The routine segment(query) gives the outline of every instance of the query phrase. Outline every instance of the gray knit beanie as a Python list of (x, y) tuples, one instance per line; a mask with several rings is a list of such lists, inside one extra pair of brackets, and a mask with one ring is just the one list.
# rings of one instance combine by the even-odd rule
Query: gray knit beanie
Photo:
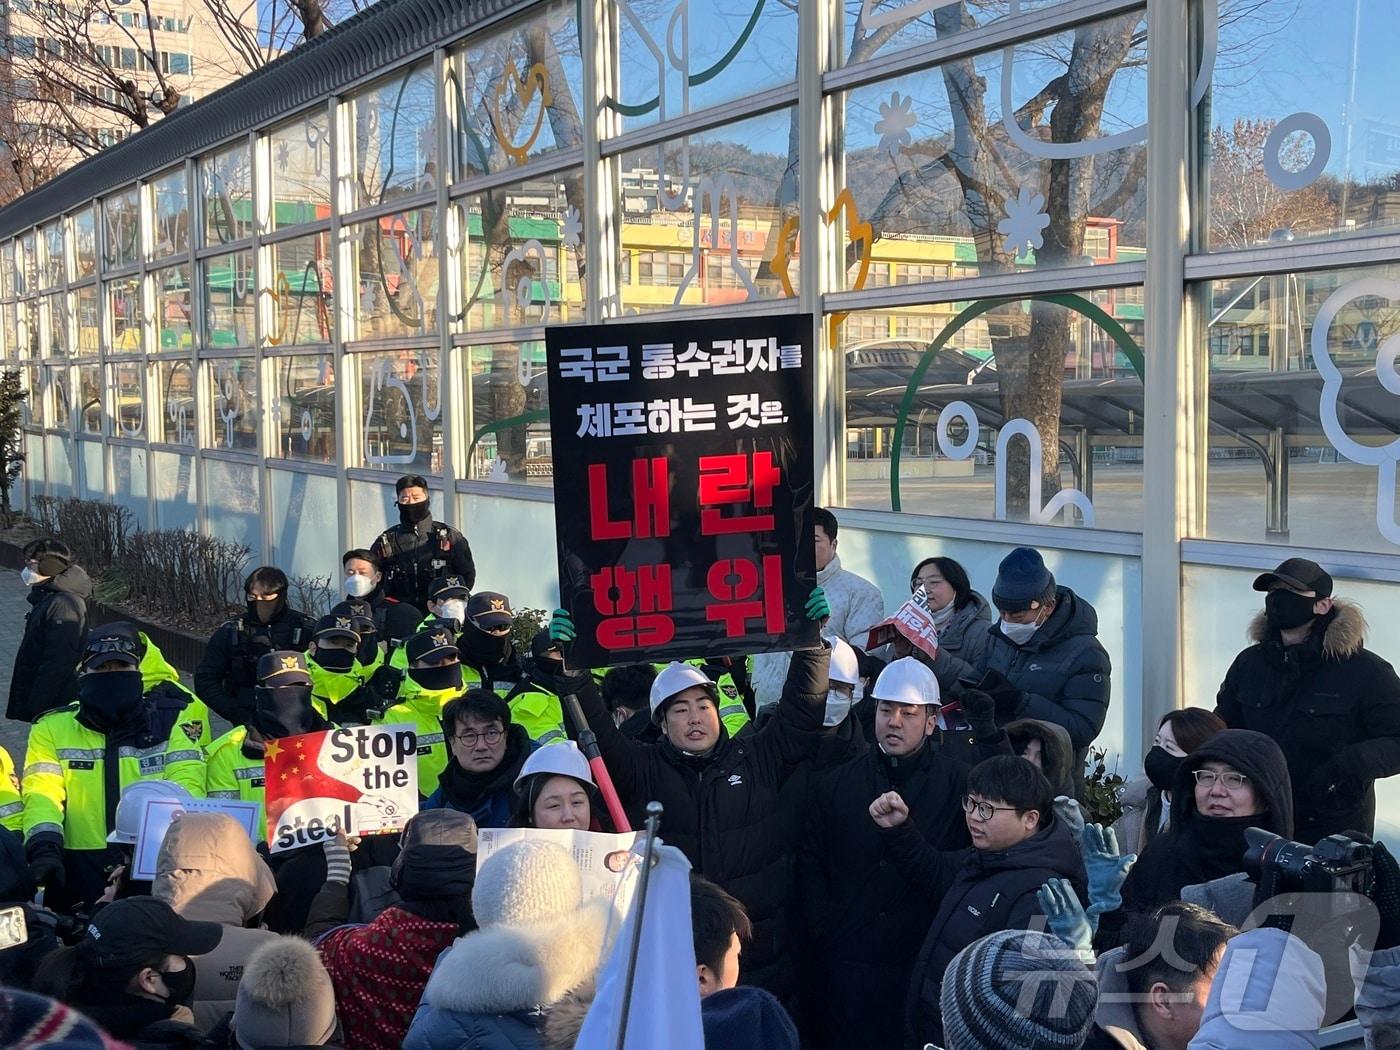
[(1097, 1002), (1097, 981), (1069, 944), (1054, 936), (1032, 931), (1008, 930), (988, 935), (965, 948), (952, 959), (944, 976), (940, 998), (946, 1050), (980, 1050), (991, 1047), (1001, 1050), (1079, 1050), (1090, 1033)]

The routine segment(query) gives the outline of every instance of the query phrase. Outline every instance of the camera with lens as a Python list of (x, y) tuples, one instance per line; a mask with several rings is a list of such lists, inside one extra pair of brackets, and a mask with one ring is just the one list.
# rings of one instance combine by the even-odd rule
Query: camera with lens
[(1248, 828), (1245, 832), (1247, 848), (1243, 861), (1245, 869), (1267, 895), (1289, 892), (1330, 893), (1352, 893), (1371, 898), (1373, 894), (1373, 846), (1339, 834), (1330, 835), (1311, 846), (1288, 840), (1259, 828)]

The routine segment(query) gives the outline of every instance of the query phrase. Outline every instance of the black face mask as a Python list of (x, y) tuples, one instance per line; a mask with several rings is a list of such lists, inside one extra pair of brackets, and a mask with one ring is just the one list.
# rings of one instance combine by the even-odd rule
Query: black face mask
[(266, 738), (277, 739), (314, 731), (321, 722), (311, 704), (311, 686), (293, 685), (292, 686), (270, 687), (259, 686), (254, 688), (255, 706), (253, 722), (254, 728)]
[(1268, 592), (1265, 601), (1266, 620), (1271, 627), (1281, 630), (1286, 630), (1301, 627), (1314, 618), (1313, 608), (1318, 599), (1314, 597), (1304, 596), (1288, 590), (1279, 589)]
[(260, 624), (268, 624), (277, 618), (287, 607), (285, 595), (280, 593), (273, 601), (262, 600), (257, 602), (249, 598), (247, 605), (250, 617)]
[(413, 526), (428, 519), (431, 513), (430, 502), (426, 501), (410, 504), (398, 504), (401, 523), (405, 525)]
[(407, 672), (408, 676), (424, 690), (434, 692), (451, 689), (459, 689), (462, 684), (462, 669), (459, 662), (445, 665), (411, 668)]
[(341, 649), (325, 649), (317, 648), (313, 655), (314, 662), (325, 670), (335, 673), (347, 673), (353, 668), (357, 653)]
[(1160, 746), (1153, 746), (1144, 757), (1144, 769), (1153, 786), (1162, 791), (1170, 791), (1184, 757), (1173, 755)]
[(144, 694), (143, 678), (139, 670), (134, 669), (126, 671), (92, 672), (80, 676), (77, 687), (80, 709), (90, 723), (100, 729), (117, 725), (139, 708)]
[(505, 660), (510, 650), (511, 642), (511, 634), (493, 635), (483, 630), (469, 619), (462, 626), (459, 644), (465, 653), (476, 663), (491, 663)]
[(379, 654), (377, 631), (365, 631), (360, 633), (360, 641), (356, 655), (361, 663), (367, 665), (373, 662)]
[(195, 963), (188, 957), (184, 957), (185, 968), (178, 971), (158, 971), (168, 989), (168, 995), (164, 997), (164, 1001), (171, 1006), (186, 1004), (190, 1002), (196, 981)]

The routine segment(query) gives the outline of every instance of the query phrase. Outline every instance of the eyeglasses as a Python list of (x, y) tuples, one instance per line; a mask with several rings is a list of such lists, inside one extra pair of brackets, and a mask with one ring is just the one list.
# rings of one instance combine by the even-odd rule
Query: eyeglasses
[(918, 577), (913, 580), (911, 584), (911, 590), (915, 591), (921, 586), (927, 591), (932, 589), (938, 585), (945, 582), (942, 577)]
[(997, 807), (987, 802), (974, 800), (971, 796), (964, 796), (962, 800), (962, 806), (965, 813), (971, 815), (975, 815), (979, 821), (985, 822), (991, 819), (994, 813), (1001, 811), (1020, 812), (1016, 807)]
[(493, 746), (501, 740), (504, 734), (503, 730), (496, 728), (492, 728), (480, 732), (469, 730), (458, 734), (453, 738), (465, 747), (472, 748), (481, 740), (489, 746)]
[(1247, 775), (1234, 771), (1219, 772), (1211, 770), (1201, 769), (1193, 771), (1196, 784), (1212, 787), (1218, 782), (1223, 784), (1227, 790), (1237, 791), (1243, 788), (1249, 779)]

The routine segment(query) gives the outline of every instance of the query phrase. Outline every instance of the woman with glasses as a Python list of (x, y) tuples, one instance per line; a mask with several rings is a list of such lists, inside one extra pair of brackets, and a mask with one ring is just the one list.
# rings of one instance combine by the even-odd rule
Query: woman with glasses
[(1188, 755), (1179, 767), (1171, 790), (1171, 825), (1145, 848), (1122, 887), (1123, 910), (1146, 912), (1164, 903), (1181, 898), (1184, 887), (1244, 872), (1245, 828), (1258, 827), (1290, 839), (1294, 833), (1291, 786), (1285, 759), (1277, 744), (1265, 734), (1247, 730), (1223, 730)]
[(483, 689), (469, 689), (464, 695), (448, 703), (442, 712), (441, 725), (448, 749), (448, 761), (438, 777), (438, 787), (421, 806), (423, 810), (444, 808), (466, 813), (482, 828), (505, 827), (509, 825), (514, 799), (514, 785), (527, 759), (536, 748), (523, 727), (512, 723), (509, 705), (499, 695)]
[(962, 677), (980, 677), (981, 662), (992, 617), (989, 604), (983, 596), (973, 590), (966, 570), (954, 559), (943, 557), (931, 557), (923, 560), (914, 567), (910, 580), (911, 593), (917, 593), (922, 586), (928, 600), (928, 606), (938, 633), (939, 654), (933, 667), (945, 689)]

